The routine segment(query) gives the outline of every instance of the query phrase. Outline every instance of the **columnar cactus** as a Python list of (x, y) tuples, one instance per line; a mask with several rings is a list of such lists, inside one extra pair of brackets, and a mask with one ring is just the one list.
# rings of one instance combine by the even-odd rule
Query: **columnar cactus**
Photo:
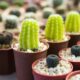
[(48, 40), (55, 41), (60, 41), (64, 40), (65, 34), (64, 25), (63, 24), (63, 20), (61, 16), (57, 14), (52, 14), (49, 18), (47, 22), (47, 23), (45, 31), (45, 35)]
[(37, 22), (33, 19), (28, 19), (24, 20), (22, 24), (22, 28), (19, 39), (19, 43), (20, 49), (24, 50), (31, 49), (29, 50), (38, 49), (39, 45), (39, 27)]
[(80, 32), (80, 16), (78, 12), (72, 11), (67, 15), (67, 18), (65, 24), (66, 28), (66, 32), (74, 33), (79, 32)]

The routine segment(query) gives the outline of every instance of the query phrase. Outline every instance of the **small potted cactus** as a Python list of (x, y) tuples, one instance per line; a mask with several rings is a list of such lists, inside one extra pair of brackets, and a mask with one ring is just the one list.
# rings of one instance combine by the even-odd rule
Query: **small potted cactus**
[(14, 53), (15, 61), (17, 75), (17, 79), (20, 80), (33, 80), (32, 71), (31, 66), (32, 64), (35, 60), (46, 56), (46, 52), (48, 48), (49, 47), (47, 43), (40, 42), (39, 39), (39, 27), (37, 21), (33, 19), (27, 19), (23, 21), (22, 24), (22, 29), (20, 33), (19, 39), (19, 43), (13, 44)]
[(18, 17), (20, 17), (21, 14), (19, 10), (15, 9), (13, 10), (11, 10), (9, 14), (14, 15)]
[(67, 47), (68, 46), (68, 42), (70, 38), (69, 37), (65, 35), (65, 28), (63, 24), (63, 20), (61, 16), (57, 14), (52, 14), (48, 19), (47, 24), (45, 29), (45, 33), (44, 34), (41, 38), (42, 41), (45, 41), (49, 43), (50, 47), (48, 50), (48, 54), (58, 54), (58, 51), (62, 49)]
[(4, 31), (1, 33), (0, 34), (0, 75), (5, 75), (10, 74), (14, 72), (15, 72), (15, 67), (14, 58), (13, 51), (11, 47), (11, 44), (13, 39), (13, 35), (11, 33)]
[(5, 1), (0, 1), (0, 9), (4, 10), (9, 7), (9, 4)]
[(69, 47), (70, 47), (76, 44), (80, 39), (80, 17), (79, 13), (75, 11), (70, 11), (72, 12), (68, 13), (67, 18), (65, 24), (67, 36), (68, 34), (71, 38), (69, 42)]
[(11, 15), (7, 16), (4, 20), (4, 26), (6, 30), (13, 33), (14, 34), (20, 33), (18, 31), (18, 26), (17, 28), (18, 24), (18, 18), (17, 17), (13, 15)]

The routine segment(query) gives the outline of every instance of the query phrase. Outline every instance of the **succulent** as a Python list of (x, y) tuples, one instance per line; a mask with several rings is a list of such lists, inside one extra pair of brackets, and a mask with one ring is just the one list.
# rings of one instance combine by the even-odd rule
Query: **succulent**
[(37, 9), (37, 6), (33, 5), (32, 5), (28, 6), (28, 8), (26, 10), (26, 12), (32, 12), (36, 13)]
[(66, 32), (75, 33), (80, 32), (80, 17), (79, 13), (75, 11), (70, 11), (72, 12), (68, 13), (65, 24), (66, 28)]
[(27, 19), (23, 21), (22, 25), (22, 29), (20, 35), (19, 41), (19, 45), (21, 50), (29, 50), (27, 49), (33, 50), (38, 49), (39, 45), (39, 27), (37, 21), (33, 19)]
[(58, 56), (54, 55), (49, 55), (46, 60), (48, 68), (56, 67), (59, 63), (59, 59)]
[(53, 7), (57, 7), (63, 3), (63, 0), (53, 0)]
[(13, 10), (9, 12), (11, 13), (9, 14), (14, 15), (18, 17), (21, 15), (20, 11), (16, 9), (17, 10)]
[(10, 45), (11, 41), (12, 43), (13, 35), (11, 33), (4, 31), (1, 33), (0, 34), (0, 46), (3, 45)]
[(13, 4), (14, 4), (18, 6), (22, 6), (24, 4), (24, 0), (13, 0)]
[(9, 4), (5, 1), (0, 1), (0, 9), (4, 9), (3, 10), (9, 7)]
[(13, 29), (17, 28), (18, 21), (17, 17), (13, 15), (9, 15), (9, 17), (8, 15), (4, 22), (5, 28), (8, 29)]
[(75, 45), (71, 47), (71, 53), (76, 56), (80, 56), (80, 46), (76, 45)]
[(48, 19), (47, 24), (45, 30), (45, 35), (46, 39), (53, 41), (60, 41), (64, 40), (65, 35), (65, 31), (63, 23), (63, 20), (61, 16), (57, 14), (52, 14)]
[(43, 13), (43, 17), (44, 19), (48, 19), (48, 18), (53, 12), (54, 11), (50, 8), (44, 8)]

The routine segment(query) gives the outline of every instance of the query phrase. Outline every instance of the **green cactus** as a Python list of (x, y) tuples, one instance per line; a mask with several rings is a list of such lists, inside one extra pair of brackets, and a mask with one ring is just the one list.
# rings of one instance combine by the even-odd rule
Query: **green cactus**
[(64, 40), (65, 35), (65, 31), (63, 23), (63, 20), (61, 16), (57, 14), (52, 14), (48, 19), (47, 24), (45, 30), (45, 35), (48, 40), (55, 41), (60, 41)]
[(4, 9), (3, 10), (9, 7), (9, 4), (5, 1), (1, 1), (0, 4), (0, 9)]
[(80, 32), (80, 17), (79, 13), (75, 11), (72, 11), (68, 13), (65, 24), (66, 28), (66, 32), (75, 33)]
[(39, 27), (37, 22), (33, 19), (28, 19), (24, 20), (22, 24), (22, 28), (19, 39), (19, 45), (21, 50), (25, 50), (29, 49), (33, 50), (34, 49), (38, 49), (39, 45)]

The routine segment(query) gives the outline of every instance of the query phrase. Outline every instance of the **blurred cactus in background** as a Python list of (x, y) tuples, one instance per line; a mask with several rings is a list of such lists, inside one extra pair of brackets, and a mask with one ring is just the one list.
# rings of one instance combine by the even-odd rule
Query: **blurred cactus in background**
[(4, 1), (0, 1), (0, 9), (4, 9), (3, 10), (9, 7), (9, 6), (8, 2)]
[(66, 29), (66, 33), (67, 32), (73, 33), (80, 32), (80, 17), (79, 13), (75, 11), (72, 11), (68, 13), (65, 24)]
[(38, 49), (39, 45), (39, 27), (37, 21), (36, 21), (33, 19), (27, 19), (23, 21), (22, 25), (22, 29), (20, 34), (19, 43), (20, 49), (25, 50), (29, 49), (33, 50), (34, 49)]
[(4, 22), (5, 29), (12, 29), (17, 28), (18, 20), (18, 18), (17, 17), (13, 15), (9, 15), (9, 17), (8, 15)]
[(65, 32), (63, 22), (63, 20), (61, 16), (57, 14), (54, 14), (50, 16), (47, 22), (46, 28), (45, 31), (45, 35), (48, 40), (55, 41), (60, 41), (64, 40)]

